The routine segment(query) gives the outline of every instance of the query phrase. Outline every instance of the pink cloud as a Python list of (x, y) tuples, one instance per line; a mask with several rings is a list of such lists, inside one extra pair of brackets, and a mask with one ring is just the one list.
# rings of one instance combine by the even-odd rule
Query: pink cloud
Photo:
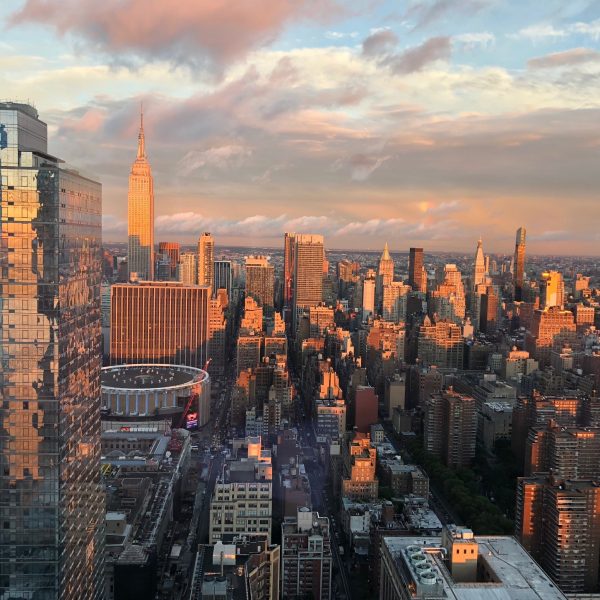
[(206, 65), (218, 68), (244, 56), (250, 50), (272, 42), (290, 21), (301, 19), (324, 22), (343, 9), (333, 0), (239, 0), (224, 2), (197, 1), (169, 2), (161, 0), (65, 0), (27, 0), (24, 6), (12, 15), (11, 21), (13, 25), (29, 22), (47, 25), (53, 28), (61, 35), (71, 33), (83, 38), (99, 50), (118, 55), (122, 53), (140, 57), (165, 59), (184, 64)]
[(79, 117), (68, 118), (63, 121), (60, 126), (61, 131), (59, 132), (62, 134), (70, 132), (87, 133), (94, 133), (99, 131), (102, 127), (105, 121), (105, 115), (103, 111), (91, 108), (87, 110)]

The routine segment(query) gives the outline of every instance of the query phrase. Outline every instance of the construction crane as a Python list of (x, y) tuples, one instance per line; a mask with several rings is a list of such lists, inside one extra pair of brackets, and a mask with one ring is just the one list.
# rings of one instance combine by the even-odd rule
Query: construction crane
[[(178, 424), (177, 428), (180, 429), (184, 428), (184, 424), (189, 411), (194, 400), (196, 396), (195, 394), (191, 394), (187, 402)], [(212, 361), (212, 358), (209, 358), (206, 362), (204, 366), (204, 371), (207, 371), (209, 366)]]

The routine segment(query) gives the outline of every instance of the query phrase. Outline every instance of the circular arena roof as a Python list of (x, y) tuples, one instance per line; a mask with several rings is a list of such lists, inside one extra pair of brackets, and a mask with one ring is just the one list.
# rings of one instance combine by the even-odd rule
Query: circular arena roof
[(204, 370), (188, 366), (164, 364), (126, 364), (102, 367), (101, 378), (101, 385), (103, 392), (113, 390), (117, 391), (156, 390), (164, 391), (187, 387), (197, 383), (209, 380), (209, 374)]

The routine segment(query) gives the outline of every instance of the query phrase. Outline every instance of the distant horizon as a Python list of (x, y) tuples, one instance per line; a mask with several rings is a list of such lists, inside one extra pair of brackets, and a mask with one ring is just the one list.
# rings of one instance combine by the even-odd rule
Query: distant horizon
[[(529, 258), (549, 258), (553, 257), (570, 258), (600, 259), (600, 253), (587, 255), (573, 254), (531, 252), (527, 251), (525, 255)], [(215, 248), (250, 249), (256, 248), (283, 252), (283, 240), (281, 246), (275, 245), (259, 245), (221, 244), (215, 238)], [(348, 248), (328, 247), (326, 242), (325, 248), (325, 252), (329, 251), (351, 253), (362, 253), (381, 254), (383, 247), (380, 249), (354, 249)], [(432, 254), (436, 255), (447, 254), (464, 255), (475, 254), (475, 250), (428, 250), (426, 246), (413, 246), (423, 248), (424, 254)], [(513, 256), (514, 252), (508, 252), (486, 251), (484, 245), (484, 251), (486, 255), (504, 256), (508, 257)], [(116, 240), (103, 240), (103, 244), (117, 244), (127, 246), (128, 241)], [(390, 247), (390, 254), (409, 254), (409, 249), (405, 250), (395, 250)], [(196, 245), (192, 242), (179, 242), (181, 247), (188, 247), (192, 248)], [(157, 249), (160, 242), (172, 242), (176, 240), (163, 239), (156, 242), (155, 246)]]

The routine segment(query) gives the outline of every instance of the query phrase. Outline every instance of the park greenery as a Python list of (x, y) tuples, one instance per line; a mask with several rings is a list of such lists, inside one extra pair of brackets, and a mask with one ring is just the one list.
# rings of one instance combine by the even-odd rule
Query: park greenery
[[(474, 468), (452, 468), (444, 465), (440, 459), (423, 448), (422, 441), (418, 439), (409, 443), (408, 447), (412, 460), (425, 470), (435, 491), (442, 495), (445, 501), (452, 509), (458, 518), (477, 535), (511, 535), (514, 531), (514, 522), (505, 515), (512, 514), (501, 509), (512, 500), (511, 508), (514, 505), (514, 480), (509, 480), (508, 469), (504, 461), (507, 456), (506, 452), (502, 453), (503, 460), (497, 460), (491, 468), (484, 457), (477, 459)], [(492, 501), (481, 492), (487, 489), (497, 490), (498, 503)]]

